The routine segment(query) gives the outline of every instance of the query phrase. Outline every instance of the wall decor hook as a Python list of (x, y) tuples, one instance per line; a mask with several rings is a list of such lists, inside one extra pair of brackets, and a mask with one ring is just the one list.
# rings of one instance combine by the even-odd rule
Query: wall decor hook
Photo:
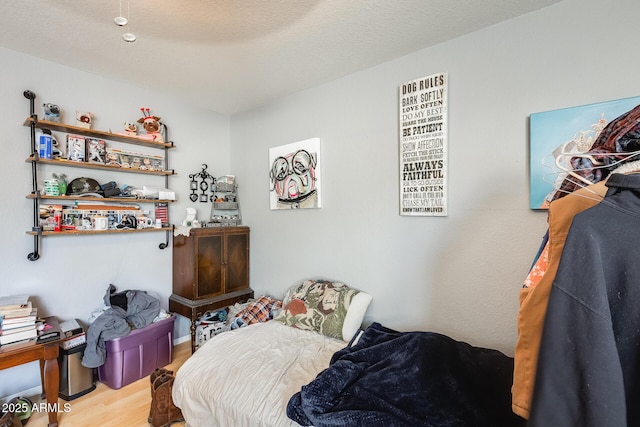
[[(193, 202), (199, 201), (204, 203), (207, 202), (213, 198), (213, 194), (215, 187), (215, 178), (207, 172), (208, 164), (202, 164), (202, 169), (200, 172), (189, 175), (190, 180), (190, 191), (191, 189), (190, 200)], [(201, 194), (197, 194), (199, 190)]]

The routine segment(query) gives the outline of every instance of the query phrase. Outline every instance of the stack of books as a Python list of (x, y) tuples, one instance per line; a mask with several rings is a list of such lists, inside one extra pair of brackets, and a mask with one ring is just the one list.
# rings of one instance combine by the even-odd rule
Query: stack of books
[(0, 345), (4, 345), (25, 340), (36, 339), (38, 335), (37, 324), (37, 308), (33, 307), (29, 297), (24, 295), (16, 295), (12, 296), (0, 296)]

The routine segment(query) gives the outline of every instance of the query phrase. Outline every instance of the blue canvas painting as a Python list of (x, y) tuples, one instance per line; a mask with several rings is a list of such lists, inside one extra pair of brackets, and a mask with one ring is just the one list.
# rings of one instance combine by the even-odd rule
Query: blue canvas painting
[(530, 209), (547, 209), (550, 198), (559, 185), (563, 177), (562, 160), (570, 161), (571, 152), (567, 147), (572, 147), (575, 152), (587, 152), (599, 133), (607, 124), (619, 116), (640, 105), (640, 97), (632, 97), (622, 99), (544, 112), (530, 114)]

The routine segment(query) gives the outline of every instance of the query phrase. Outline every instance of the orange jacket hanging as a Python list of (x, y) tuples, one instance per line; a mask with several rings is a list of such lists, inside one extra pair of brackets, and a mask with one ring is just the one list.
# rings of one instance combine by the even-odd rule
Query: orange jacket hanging
[[(548, 300), (553, 281), (555, 277), (568, 231), (574, 216), (578, 213), (597, 204), (607, 191), (604, 180), (585, 188), (579, 189), (561, 198), (555, 200), (549, 205), (548, 220), (549, 224), (548, 261), (546, 269), (540, 277), (534, 280), (535, 286), (522, 288), (520, 295), (520, 308), (518, 316), (518, 337), (515, 348), (514, 361), (514, 380), (512, 390), (512, 411), (522, 417), (528, 419), (532, 397), (541, 338)], [(537, 269), (531, 271), (540, 274)]]

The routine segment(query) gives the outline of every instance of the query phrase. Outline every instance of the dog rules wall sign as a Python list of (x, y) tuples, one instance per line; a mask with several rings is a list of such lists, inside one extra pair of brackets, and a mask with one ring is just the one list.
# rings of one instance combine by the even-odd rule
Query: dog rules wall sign
[(404, 83), (399, 87), (399, 109), (400, 215), (409, 216), (447, 216), (447, 129), (447, 97), (448, 77), (446, 73), (437, 74)]

